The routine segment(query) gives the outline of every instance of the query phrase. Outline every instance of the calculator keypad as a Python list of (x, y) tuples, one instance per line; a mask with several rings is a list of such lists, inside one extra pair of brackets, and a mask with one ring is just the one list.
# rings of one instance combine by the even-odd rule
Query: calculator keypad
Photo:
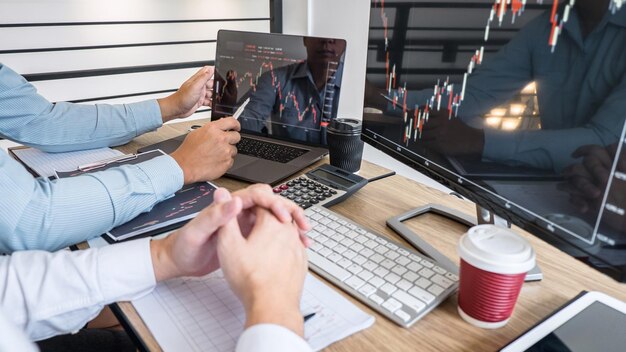
[(312, 206), (328, 199), (337, 194), (337, 191), (331, 187), (326, 186), (320, 183), (303, 176), (301, 176), (278, 186), (273, 189), (274, 193), (278, 194), (293, 201), (304, 209), (306, 209)]

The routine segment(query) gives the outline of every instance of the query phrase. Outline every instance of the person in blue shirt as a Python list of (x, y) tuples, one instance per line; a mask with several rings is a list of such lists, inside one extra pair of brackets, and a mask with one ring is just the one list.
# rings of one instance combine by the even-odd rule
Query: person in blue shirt
[[(424, 126), (420, 145), (445, 155), (456, 156), (475, 156), (487, 161), (529, 166), (559, 172), (576, 161), (573, 152), (580, 146), (589, 144), (607, 146), (616, 142), (624, 122), (626, 106), (626, 12), (623, 8), (614, 14), (609, 11), (609, 0), (578, 0), (573, 9), (560, 37), (554, 52), (548, 44), (551, 28), (549, 12), (542, 14), (530, 22), (505, 46), (494, 55), (485, 54), (484, 62), (468, 77), (465, 97), (459, 109), (457, 118), (448, 119), (448, 111), (435, 112)], [(521, 91), (523, 87), (536, 81), (541, 130), (504, 131), (486, 127), (483, 116), (494, 107), (506, 102)], [(421, 92), (408, 92), (408, 106), (421, 105), (433, 94), (431, 88)], [(369, 88), (365, 98), (371, 102), (382, 98)], [(562, 14), (564, 4), (559, 8)]]
[[(37, 249), (53, 251), (100, 235), (150, 209), (157, 203), (169, 197), (185, 184), (219, 178), (232, 164), (239, 138), (239, 124), (235, 119), (229, 118), (208, 124), (190, 133), (180, 147), (172, 154), (135, 165), (129, 165), (87, 175), (53, 181), (35, 178), (20, 164), (5, 153), (0, 153), (0, 253), (10, 253), (18, 250)], [(36, 88), (7, 66), (0, 64), (0, 137), (8, 139), (49, 152), (62, 152), (111, 146), (123, 144), (144, 133), (154, 130), (167, 121), (189, 116), (201, 106), (210, 104), (211, 93), (207, 86), (214, 70), (210, 67), (203, 67), (174, 93), (166, 98), (122, 105), (86, 105), (61, 102), (51, 103), (37, 93)]]
[[(239, 98), (240, 102), (249, 97), (250, 101), (240, 119), (243, 129), (280, 138), (294, 139), (313, 144), (326, 145), (325, 129), (330, 120), (336, 118), (337, 114), (343, 68), (343, 57), (345, 53), (346, 42), (342, 40), (323, 38), (304, 37), (303, 41), (308, 56), (305, 61), (271, 69), (260, 76), (257, 86)], [(237, 77), (235, 71), (229, 71), (223, 85), (229, 96), (237, 99), (236, 81)], [(230, 105), (234, 105), (235, 101), (230, 100)]]

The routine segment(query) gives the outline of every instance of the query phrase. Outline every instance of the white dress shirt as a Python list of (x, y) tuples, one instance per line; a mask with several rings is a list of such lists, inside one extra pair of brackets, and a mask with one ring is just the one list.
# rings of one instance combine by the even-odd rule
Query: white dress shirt
[[(141, 239), (134, 241), (81, 251), (71, 252), (65, 250), (54, 253), (39, 251), (16, 252), (10, 256), (0, 256), (0, 351), (22, 351), (28, 342), (26, 336), (32, 340), (42, 340), (56, 335), (76, 332), (97, 315), (104, 306), (113, 302), (137, 299), (150, 292), (156, 285), (150, 250), (150, 239)], [(249, 328), (241, 335), (237, 348), (237, 352), (258, 351), (310, 351), (310, 347), (303, 339), (284, 327), (268, 324), (261, 324)], [(25, 333), (10, 333), (12, 323)]]

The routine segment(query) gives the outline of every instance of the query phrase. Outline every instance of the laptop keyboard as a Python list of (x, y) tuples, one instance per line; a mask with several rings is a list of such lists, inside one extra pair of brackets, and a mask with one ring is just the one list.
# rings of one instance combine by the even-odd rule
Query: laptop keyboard
[(269, 142), (250, 138), (242, 137), (237, 146), (238, 153), (263, 159), (283, 163), (287, 163), (296, 158), (305, 154), (308, 150)]

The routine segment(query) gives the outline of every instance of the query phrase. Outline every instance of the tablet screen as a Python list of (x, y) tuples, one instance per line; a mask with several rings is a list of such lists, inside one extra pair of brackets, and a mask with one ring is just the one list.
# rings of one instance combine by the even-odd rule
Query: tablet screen
[(596, 301), (583, 310), (574, 317), (533, 345), (526, 351), (541, 352), (551, 352), (608, 351), (624, 351), (626, 344), (626, 335), (624, 332), (626, 328), (626, 315), (602, 303)]

